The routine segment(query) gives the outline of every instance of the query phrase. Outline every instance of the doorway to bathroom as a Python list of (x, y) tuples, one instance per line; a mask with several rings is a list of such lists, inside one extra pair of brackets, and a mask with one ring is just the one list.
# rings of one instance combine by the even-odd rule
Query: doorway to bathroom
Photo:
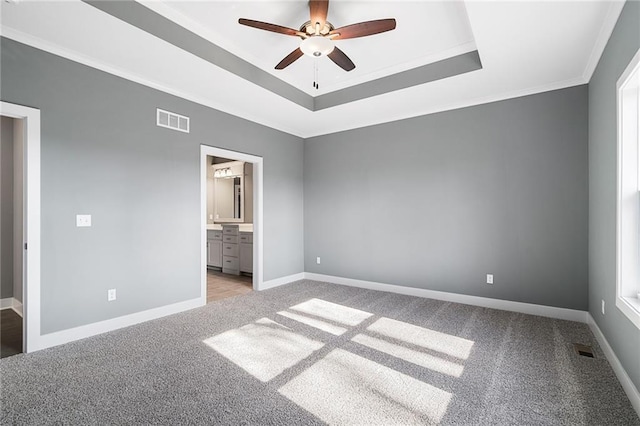
[(262, 158), (248, 154), (202, 145), (201, 150), (201, 176), (202, 280), (201, 297), (205, 303), (246, 294), (254, 290), (259, 290), (262, 283), (262, 199)]

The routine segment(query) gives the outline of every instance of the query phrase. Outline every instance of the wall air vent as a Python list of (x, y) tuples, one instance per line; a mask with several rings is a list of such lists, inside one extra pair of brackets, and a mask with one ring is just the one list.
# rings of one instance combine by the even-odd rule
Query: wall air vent
[(189, 133), (190, 129), (190, 121), (189, 117), (184, 116), (171, 112), (157, 108), (157, 125), (161, 127), (169, 128), (175, 130), (187, 133)]

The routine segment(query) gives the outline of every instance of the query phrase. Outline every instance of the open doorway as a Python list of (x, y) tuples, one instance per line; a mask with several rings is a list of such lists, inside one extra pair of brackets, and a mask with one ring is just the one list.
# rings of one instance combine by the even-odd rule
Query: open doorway
[(203, 239), (203, 282), (202, 297), (204, 303), (245, 294), (260, 288), (262, 273), (262, 245), (261, 232), (262, 210), (262, 158), (242, 153), (206, 146), (202, 146), (201, 154), (202, 174), (202, 211)]
[(1, 198), (0, 209), (0, 359), (23, 352), (23, 279), (25, 274), (23, 254), (24, 226), (24, 143), (25, 124), (23, 119), (0, 116), (0, 194)]
[(0, 146), (0, 186), (2, 199), (0, 206), (0, 276), (2, 280), (0, 288), (0, 334), (2, 342), (1, 357), (23, 352), (31, 352), (41, 348), (40, 335), (40, 111), (32, 108), (0, 101), (0, 116), (2, 127)]

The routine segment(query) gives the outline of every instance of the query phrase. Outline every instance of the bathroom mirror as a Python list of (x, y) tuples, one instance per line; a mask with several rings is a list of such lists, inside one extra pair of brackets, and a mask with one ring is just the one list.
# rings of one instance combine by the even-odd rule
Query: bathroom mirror
[(244, 222), (244, 162), (231, 162), (229, 163), (222, 163), (214, 165), (214, 179), (215, 185), (214, 189), (215, 205), (215, 222)]

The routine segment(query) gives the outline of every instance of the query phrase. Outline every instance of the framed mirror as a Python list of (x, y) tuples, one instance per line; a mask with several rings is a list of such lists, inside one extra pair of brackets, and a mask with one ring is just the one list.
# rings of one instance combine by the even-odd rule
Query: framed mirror
[(232, 162), (214, 164), (214, 214), (215, 222), (243, 222), (245, 206), (244, 197), (244, 162), (236, 161)]

